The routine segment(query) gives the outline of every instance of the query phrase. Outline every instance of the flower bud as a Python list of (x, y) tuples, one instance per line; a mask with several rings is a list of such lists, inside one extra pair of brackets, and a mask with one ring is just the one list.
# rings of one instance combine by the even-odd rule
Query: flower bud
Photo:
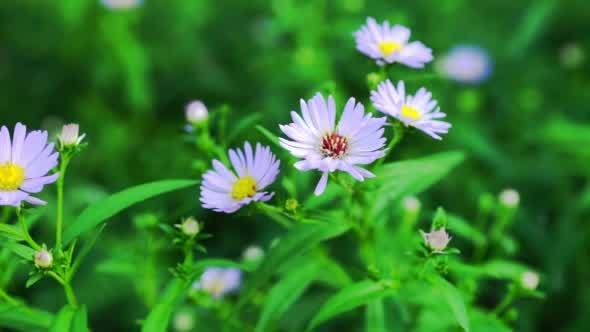
[(197, 220), (192, 217), (186, 219), (180, 224), (175, 226), (180, 229), (183, 234), (187, 236), (192, 237), (196, 236), (200, 231), (201, 230), (201, 226)]
[(246, 249), (243, 253), (243, 259), (246, 261), (257, 261), (261, 259), (264, 255), (264, 253), (263, 249), (258, 246), (250, 246), (246, 248)]
[(422, 232), (423, 237), (426, 245), (436, 253), (442, 252), (447, 246), (451, 239), (444, 227), (432, 232), (428, 233)]
[(200, 124), (204, 122), (208, 119), (208, 111), (204, 103), (198, 100), (197, 101), (193, 101), (189, 103), (186, 107), (185, 112), (186, 119), (189, 124), (195, 125)]
[(195, 322), (193, 316), (190, 312), (184, 311), (182, 311), (177, 313), (174, 317), (173, 322), (173, 326), (175, 330), (181, 332), (190, 331), (194, 328)]
[(514, 208), (518, 206), (520, 199), (519, 193), (516, 190), (512, 189), (505, 189), (500, 193), (499, 198), (500, 203), (507, 207)]
[(42, 248), (42, 249), (36, 252), (34, 256), (34, 263), (37, 268), (42, 269), (48, 269), (52, 267), (53, 261), (53, 257), (51, 253), (46, 248)]
[(521, 279), (521, 286), (526, 289), (531, 290), (535, 290), (537, 287), (539, 283), (540, 279), (537, 273), (536, 273), (532, 271), (527, 271), (522, 274)]
[(288, 211), (294, 212), (298, 207), (298, 201), (295, 199), (294, 199), (290, 198), (292, 199), (287, 199), (285, 203), (285, 209)]
[(58, 140), (61, 146), (63, 147), (78, 146), (84, 138), (86, 134), (79, 135), (79, 124), (68, 124), (63, 126), (61, 131), (58, 135)]

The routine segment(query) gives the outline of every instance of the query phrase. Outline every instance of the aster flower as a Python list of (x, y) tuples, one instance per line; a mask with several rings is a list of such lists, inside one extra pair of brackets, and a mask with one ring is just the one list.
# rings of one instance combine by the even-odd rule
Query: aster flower
[(468, 45), (459, 45), (450, 50), (437, 64), (438, 70), (445, 76), (458, 82), (469, 84), (476, 84), (485, 81), (490, 75), (492, 71), (492, 62), (490, 57), (484, 49), (478, 46)]
[(12, 139), (6, 125), (0, 129), (0, 205), (20, 206), (23, 201), (36, 205), (44, 205), (45, 202), (30, 195), (42, 191), (44, 186), (57, 180), (59, 174), (45, 175), (58, 164), (58, 153), (54, 151), (54, 143), (47, 144), (48, 133), (44, 131), (33, 131), (27, 134), (25, 126), (17, 122)]
[(243, 152), (241, 149), (229, 150), (230, 159), (237, 176), (218, 160), (213, 160), (213, 170), (210, 170), (203, 175), (200, 200), (203, 207), (219, 212), (232, 213), (238, 210), (244, 205), (257, 201), (269, 201), (275, 193), (260, 192), (274, 182), (279, 172), (280, 162), (271, 151), (269, 147), (265, 147), (257, 143), (255, 153), (250, 144), (246, 141)]
[(413, 68), (423, 68), (425, 64), (433, 60), (432, 50), (419, 41), (409, 42), (411, 31), (406, 27), (399, 25), (390, 26), (390, 22), (384, 21), (380, 26), (373, 17), (368, 17), (366, 25), (362, 26), (360, 30), (355, 33), (356, 47), (360, 52), (375, 60), (380, 65), (397, 62)]
[(216, 299), (218, 299), (226, 295), (239, 289), (241, 284), (242, 274), (241, 270), (234, 268), (224, 268), (210, 267), (202, 274), (199, 281), (193, 284), (193, 288), (205, 291), (206, 292)]
[(319, 93), (308, 101), (301, 100), (300, 105), (303, 118), (295, 112), (291, 112), (293, 123), (286, 125), (280, 125), (281, 130), (290, 140), (280, 137), (280, 143), (282, 147), (290, 151), (293, 156), (303, 159), (293, 165), (298, 169), (304, 171), (316, 169), (323, 173), (315, 189), (315, 195), (320, 195), (326, 188), (329, 173), (339, 170), (346, 172), (359, 181), (375, 176), (371, 172), (358, 166), (369, 164), (385, 155), (382, 149), (386, 141), (383, 137), (385, 118), (375, 118), (370, 114), (365, 114), (363, 105), (350, 98), (346, 104), (339, 122), (336, 126), (336, 107), (333, 97), (329, 96), (327, 100)]
[(446, 114), (441, 112), (436, 100), (432, 99), (432, 94), (424, 88), (420, 88), (414, 96), (410, 95), (406, 95), (405, 86), (403, 81), (398, 82), (397, 89), (390, 80), (386, 80), (379, 85), (376, 91), (371, 91), (371, 101), (376, 109), (397, 119), (406, 125), (414, 127), (424, 132), (435, 139), (440, 140), (441, 138), (439, 134), (446, 134), (452, 124), (443, 121), (437, 120), (446, 117)]

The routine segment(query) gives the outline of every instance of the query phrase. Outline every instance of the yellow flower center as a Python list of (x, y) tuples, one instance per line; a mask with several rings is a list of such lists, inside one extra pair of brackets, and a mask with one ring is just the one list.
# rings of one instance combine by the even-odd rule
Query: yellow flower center
[(382, 41), (379, 45), (379, 49), (383, 55), (384, 57), (388, 57), (395, 52), (400, 50), (402, 47), (400, 44), (392, 41)]
[(401, 114), (403, 117), (408, 118), (412, 120), (418, 120), (421, 118), (421, 114), (420, 111), (413, 107), (408, 105), (403, 105), (402, 107)]
[(23, 182), (25, 178), (25, 174), (24, 169), (20, 166), (15, 164), (8, 163), (0, 165), (0, 190), (5, 191), (11, 191), (16, 190), (20, 187)]
[(239, 178), (233, 186), (231, 194), (232, 198), (236, 200), (241, 200), (247, 197), (253, 197), (256, 193), (256, 183), (255, 179), (250, 176), (245, 176), (240, 178)]

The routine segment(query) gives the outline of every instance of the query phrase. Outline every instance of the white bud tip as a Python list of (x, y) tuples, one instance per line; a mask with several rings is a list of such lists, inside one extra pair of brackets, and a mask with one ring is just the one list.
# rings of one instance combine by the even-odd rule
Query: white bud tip
[(185, 112), (187, 122), (194, 124), (198, 124), (204, 122), (208, 117), (208, 110), (203, 102), (196, 100), (198, 101), (193, 101), (189, 103), (186, 107)]
[(414, 212), (418, 211), (421, 207), (421, 202), (414, 196), (408, 196), (403, 199), (402, 204), (404, 209), (409, 212)]
[(34, 257), (34, 261), (35, 265), (39, 268), (45, 269), (51, 267), (53, 262), (53, 257), (51, 253), (45, 249), (42, 249), (36, 253)]
[(200, 231), (201, 227), (197, 220), (191, 217), (182, 222), (180, 226), (181, 230), (185, 235), (189, 236), (193, 236), (197, 235)]
[(251, 246), (247, 247), (243, 254), (243, 256), (244, 260), (249, 261), (256, 261), (260, 259), (264, 256), (264, 252), (263, 249), (258, 246)]
[(187, 312), (180, 312), (175, 315), (173, 322), (173, 325), (175, 330), (181, 332), (190, 331), (194, 328), (194, 324), (195, 322), (193, 317), (191, 313)]
[(59, 143), (64, 146), (70, 146), (77, 145), (81, 142), (85, 135), (79, 135), (79, 124), (68, 124), (63, 126), (61, 132), (58, 136)]
[(518, 192), (516, 190), (512, 189), (505, 189), (500, 193), (499, 198), (500, 202), (504, 205), (510, 207), (514, 207), (518, 205), (520, 201), (520, 196)]
[(527, 271), (522, 274), (521, 279), (521, 283), (523, 288), (527, 289), (532, 290), (536, 289), (539, 283), (540, 279), (537, 273), (531, 271)]
[(447, 246), (451, 239), (451, 238), (444, 228), (442, 228), (435, 231), (431, 231), (430, 233), (422, 233), (426, 245), (430, 248), (435, 252), (442, 252)]

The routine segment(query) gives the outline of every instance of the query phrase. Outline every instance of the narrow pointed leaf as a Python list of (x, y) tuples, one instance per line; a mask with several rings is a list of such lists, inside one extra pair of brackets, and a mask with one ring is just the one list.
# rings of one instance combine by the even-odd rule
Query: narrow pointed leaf
[(154, 182), (129, 188), (105, 198), (102, 200), (93, 204), (84, 210), (74, 222), (69, 227), (65, 229), (63, 236), (64, 244), (68, 243), (75, 238), (87, 232), (118, 213), (133, 205), (162, 194), (196, 185), (198, 181), (188, 180), (164, 180), (162, 181)]
[(308, 331), (313, 330), (321, 324), (341, 314), (366, 304), (374, 300), (382, 298), (392, 291), (380, 283), (370, 280), (365, 280), (351, 285), (341, 290), (326, 301), (312, 320), (308, 328)]

